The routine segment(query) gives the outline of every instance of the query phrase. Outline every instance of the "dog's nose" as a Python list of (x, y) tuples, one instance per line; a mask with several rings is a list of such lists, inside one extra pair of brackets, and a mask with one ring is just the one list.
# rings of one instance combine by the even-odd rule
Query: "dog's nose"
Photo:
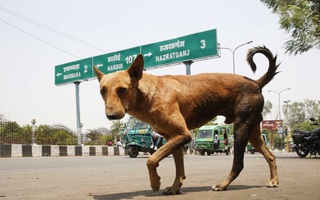
[(117, 116), (114, 114), (110, 114), (112, 115), (106, 115), (109, 120), (113, 120), (117, 119)]

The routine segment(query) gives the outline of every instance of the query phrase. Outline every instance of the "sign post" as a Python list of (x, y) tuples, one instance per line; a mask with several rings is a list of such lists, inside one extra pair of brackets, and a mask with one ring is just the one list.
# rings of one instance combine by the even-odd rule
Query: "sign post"
[(81, 145), (82, 141), (81, 140), (82, 135), (81, 131), (81, 127), (80, 112), (80, 104), (79, 89), (80, 81), (79, 83), (78, 81), (74, 83), (75, 85), (76, 104), (76, 114), (77, 130), (77, 134), (78, 140), (77, 144), (80, 145)]

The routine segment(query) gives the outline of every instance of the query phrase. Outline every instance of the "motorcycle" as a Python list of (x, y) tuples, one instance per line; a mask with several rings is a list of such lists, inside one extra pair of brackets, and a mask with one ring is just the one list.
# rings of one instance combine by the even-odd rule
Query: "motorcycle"
[[(306, 157), (309, 153), (316, 156), (316, 154), (320, 155), (320, 128), (318, 128), (311, 131), (295, 130), (292, 135), (293, 141), (294, 143), (293, 150), (296, 151), (297, 155), (302, 158)], [(310, 118), (314, 125), (317, 125), (316, 121), (314, 118)]]

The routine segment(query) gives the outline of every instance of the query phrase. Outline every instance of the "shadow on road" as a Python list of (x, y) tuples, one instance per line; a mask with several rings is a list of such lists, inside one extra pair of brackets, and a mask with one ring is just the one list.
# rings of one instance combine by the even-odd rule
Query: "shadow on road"
[[(91, 195), (95, 198), (94, 199), (100, 200), (113, 199), (111, 200), (130, 199), (135, 199), (140, 196), (141, 197), (163, 197), (162, 191), (154, 192), (150, 190), (143, 190), (141, 191), (129, 192), (102, 195)], [(200, 192), (207, 191), (211, 191), (211, 186), (206, 186), (202, 187), (183, 187), (182, 189), (182, 193), (178, 195), (186, 195), (189, 193)], [(239, 185), (230, 185), (227, 190), (243, 190), (255, 188), (261, 188), (265, 186), (257, 186)]]

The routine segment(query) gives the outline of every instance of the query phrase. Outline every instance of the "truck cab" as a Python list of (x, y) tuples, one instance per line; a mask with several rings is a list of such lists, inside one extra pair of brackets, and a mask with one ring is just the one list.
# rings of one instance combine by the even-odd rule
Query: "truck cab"
[[(152, 142), (152, 134), (153, 130), (151, 128), (149, 124), (145, 123), (134, 117), (130, 117), (126, 124), (125, 125), (124, 129), (121, 135), (121, 140), (123, 144), (123, 147), (128, 151), (128, 155), (132, 158), (134, 158), (138, 156), (139, 152), (149, 152), (150, 154), (154, 153), (155, 149), (151, 148)], [(160, 143), (158, 147), (160, 147), (161, 146), (164, 139), (161, 139)]]
[(231, 143), (231, 132), (229, 127), (228, 126), (214, 125), (206, 125), (199, 128), (195, 141), (195, 149), (201, 154), (199, 155), (204, 155), (206, 152), (208, 156), (215, 152), (220, 153), (226, 153), (227, 156), (230, 152)]
[[(256, 151), (254, 147), (252, 146), (250, 142), (249, 141), (246, 147), (247, 148), (247, 152), (251, 152), (249, 153), (254, 154)], [(268, 146), (268, 141), (267, 143), (268, 140), (266, 134), (262, 134), (262, 137), (266, 146)]]

